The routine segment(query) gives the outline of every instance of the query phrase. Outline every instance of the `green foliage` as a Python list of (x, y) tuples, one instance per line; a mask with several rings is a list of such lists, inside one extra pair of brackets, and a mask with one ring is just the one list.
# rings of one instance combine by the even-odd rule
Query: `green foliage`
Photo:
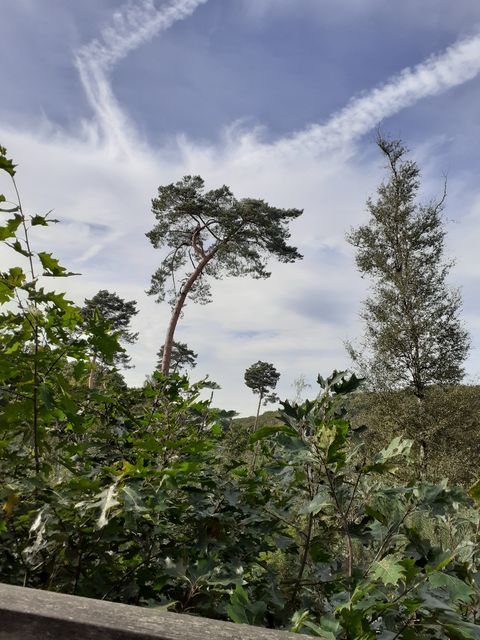
[(159, 187), (158, 196), (152, 201), (153, 209), (157, 222), (147, 236), (155, 248), (166, 248), (168, 252), (152, 277), (149, 294), (156, 295), (159, 302), (168, 299), (172, 307), (172, 314), (165, 341), (162, 362), (162, 371), (168, 374), (175, 330), (187, 298), (204, 304), (210, 301), (210, 278), (218, 279), (227, 276), (243, 276), (250, 275), (255, 278), (268, 278), (267, 263), (273, 257), (286, 264), (302, 258), (297, 249), (286, 242), (290, 238), (289, 223), (301, 215), (302, 211), (295, 209), (281, 209), (273, 207), (259, 199), (247, 199), (237, 200), (227, 186), (205, 192), (204, 182), (200, 176), (185, 176), (182, 180), (174, 184)]
[(410, 386), (418, 398), (423, 398), (426, 387), (433, 383), (458, 383), (463, 376), (463, 364), (469, 349), (469, 337), (458, 316), (461, 308), (460, 291), (449, 288), (446, 280), (452, 264), (444, 260), (445, 232), (442, 211), (445, 194), (440, 201), (423, 205), (416, 202), (419, 185), (419, 169), (414, 161), (405, 159), (407, 152), (399, 140), (390, 141), (379, 135), (377, 143), (387, 163), (389, 179), (378, 187), (378, 200), (366, 202), (370, 217), (368, 223), (352, 230), (347, 236), (348, 241), (357, 249), (356, 260), (360, 273), (372, 279), (373, 291), (364, 306), (365, 337), (363, 347), (359, 350), (349, 345), (350, 355), (359, 367), (367, 371), (374, 387), (387, 389)]
[(405, 475), (413, 480), (419, 472), (432, 481), (437, 481), (447, 476), (453, 483), (460, 483), (468, 487), (478, 476), (478, 458), (480, 454), (480, 387), (472, 385), (455, 385), (441, 386), (433, 385), (426, 388), (423, 400), (420, 404), (414, 394), (408, 390), (373, 392), (367, 392), (356, 395), (349, 404), (349, 412), (355, 426), (367, 425), (370, 451), (383, 446), (399, 434), (416, 441), (413, 451), (416, 466), (409, 469)]
[[(188, 347), (187, 343), (173, 341), (172, 346), (170, 367), (173, 372), (178, 373), (182, 371), (186, 368), (192, 368), (196, 367), (198, 354)], [(164, 345), (159, 350), (157, 354), (158, 361), (157, 362), (157, 369), (161, 369), (164, 351)]]
[[(130, 331), (130, 324), (133, 318), (138, 312), (136, 305), (136, 300), (126, 301), (113, 292), (105, 290), (100, 290), (90, 299), (86, 299), (82, 311), (82, 315), (86, 321), (97, 325), (103, 323), (109, 325), (110, 329), (117, 334), (118, 339), (120, 343), (134, 344), (138, 338), (138, 333)], [(126, 353), (124, 349), (120, 350), (117, 349), (113, 359), (115, 363), (124, 367), (128, 367), (131, 359)], [(99, 353), (94, 353), (93, 358), (98, 359)]]
[(245, 370), (244, 379), (245, 383), (253, 392), (259, 396), (256, 417), (254, 425), (255, 430), (258, 424), (259, 414), (262, 401), (266, 404), (270, 402), (275, 402), (279, 399), (273, 391), (274, 390), (280, 377), (279, 373), (271, 363), (258, 361)]
[[(170, 252), (152, 278), (150, 293), (162, 300), (170, 294), (176, 302), (178, 293), (175, 283), (169, 288), (168, 283), (172, 276), (181, 273), (183, 268), (206, 263), (201, 267), (203, 275), (212, 277), (252, 275), (257, 278), (269, 277), (270, 273), (266, 269), (266, 262), (272, 255), (282, 262), (292, 262), (302, 257), (296, 249), (285, 242), (289, 238), (288, 223), (302, 214), (299, 209), (281, 209), (273, 207), (258, 199), (237, 200), (227, 186), (205, 192), (203, 179), (199, 176), (185, 176), (182, 180), (174, 184), (158, 187), (158, 197), (152, 200), (152, 210), (157, 220), (156, 225), (147, 235), (155, 248), (166, 247)], [(210, 286), (203, 278), (194, 282), (190, 292), (202, 302), (208, 302)]]
[(263, 397), (264, 396), (276, 387), (280, 375), (272, 364), (266, 362), (258, 361), (250, 366), (245, 372), (244, 377), (245, 383), (254, 393)]
[[(279, 503), (266, 506), (286, 525), (281, 536), (294, 539), (298, 554), (290, 567), (290, 574), (296, 575), (289, 589), (282, 588), (288, 608), (300, 607), (299, 613), (292, 617), (294, 630), (332, 638), (398, 638), (422, 637), (451, 638), (452, 628), (460, 629), (458, 637), (478, 637), (480, 631), (475, 618), (480, 594), (476, 580), (478, 565), (476, 534), (479, 516), (463, 492), (443, 482), (437, 485), (428, 483), (402, 484), (395, 478), (395, 468), (404, 466), (412, 443), (398, 437), (372, 458), (368, 454), (359, 434), (351, 429), (345, 415), (346, 400), (359, 384), (355, 377), (335, 372), (328, 380), (318, 377), (323, 389), (317, 399), (295, 407), (286, 402), (280, 416), (283, 425), (261, 428), (251, 439), (275, 442), (274, 448), (265, 451), (268, 472), (281, 492)], [(318, 623), (326, 615), (337, 624), (334, 632)]]
[[(39, 283), (37, 268), (62, 276), (68, 273), (49, 252), (34, 252), (29, 240), (29, 222), (19, 204), (13, 203), (22, 219), (11, 226), (3, 241), (25, 265), (7, 267), (0, 279), (0, 294), (5, 304), (0, 319), (0, 580), (10, 583), (148, 606), (160, 606), (181, 612), (309, 633), (326, 640), (479, 639), (478, 613), (480, 602), (478, 481), (466, 492), (446, 482), (402, 482), (412, 442), (399, 436), (376, 452), (366, 446), (361, 429), (351, 429), (347, 411), (359, 396), (360, 379), (337, 371), (325, 379), (319, 376), (320, 394), (300, 404), (283, 403), (282, 411), (240, 442), (231, 413), (214, 409), (201, 395), (210, 382), (190, 383), (183, 375), (155, 373), (151, 382), (140, 389), (129, 389), (114, 379), (119, 329), (100, 313), (85, 314), (62, 294), (45, 290)], [(92, 354), (97, 354), (111, 375), (93, 388), (89, 383)], [(0, 167), (13, 179), (14, 167), (2, 148)], [(257, 389), (271, 388), (263, 381)]]

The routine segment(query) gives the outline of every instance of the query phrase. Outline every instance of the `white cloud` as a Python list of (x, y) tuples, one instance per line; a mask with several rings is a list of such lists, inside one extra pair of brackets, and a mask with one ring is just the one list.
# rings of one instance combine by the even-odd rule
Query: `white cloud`
[(80, 48), (76, 53), (75, 60), (87, 97), (95, 113), (102, 132), (112, 150), (118, 153), (129, 153), (129, 143), (135, 132), (132, 124), (118, 103), (112, 91), (108, 75), (114, 66), (136, 48), (150, 40), (159, 33), (168, 29), (176, 22), (190, 16), (198, 6), (204, 4), (208, 0), (170, 0), (159, 9), (155, 7), (154, 0), (141, 0), (140, 4), (129, 4), (114, 13), (111, 25), (103, 29), (99, 38)]
[[(315, 375), (347, 364), (341, 340), (359, 333), (355, 310), (366, 287), (354, 270), (352, 255), (342, 238), (350, 225), (358, 223), (367, 196), (373, 193), (381, 175), (376, 156), (361, 156), (352, 143), (387, 117), (427, 96), (435, 96), (474, 77), (480, 70), (480, 36), (466, 39), (411, 69), (407, 69), (378, 88), (356, 98), (326, 122), (270, 144), (263, 143), (260, 130), (246, 130), (233, 126), (218, 144), (202, 145), (180, 136), (176, 154), (152, 150), (139, 136), (112, 93), (108, 71), (134, 48), (193, 11), (204, 0), (168, 2), (157, 10), (151, 2), (142, 2), (117, 14), (112, 27), (102, 32), (101, 37), (80, 50), (76, 59), (83, 83), (103, 135), (97, 137), (91, 122), (78, 134), (49, 129), (20, 132), (2, 125), (0, 139), (20, 165), (18, 174), (27, 205), (35, 202), (35, 212), (55, 208), (55, 216), (66, 221), (36, 239), (39, 250), (52, 247), (73, 271), (83, 271), (83, 277), (60, 282), (79, 302), (102, 288), (113, 290), (126, 299), (138, 299), (141, 312), (134, 322), (142, 340), (132, 350), (137, 368), (128, 374), (130, 381), (141, 384), (144, 374), (151, 371), (168, 322), (169, 308), (157, 305), (143, 293), (159, 259), (143, 235), (153, 223), (148, 204), (158, 185), (174, 180), (186, 173), (201, 173), (210, 187), (229, 183), (237, 196), (261, 197), (278, 206), (305, 208), (305, 214), (293, 225), (293, 241), (306, 256), (303, 263), (275, 266), (270, 281), (226, 280), (214, 284), (214, 303), (205, 307), (188, 305), (177, 335), (200, 354), (197, 375), (208, 373), (225, 388), (218, 396), (221, 405), (249, 412), (253, 399), (243, 383), (243, 370), (257, 359), (272, 361), (281, 372), (280, 393), (288, 396), (293, 378), (304, 372), (313, 383)], [(350, 305), (338, 321), (320, 320), (302, 309), (301, 299), (314, 298), (317, 305), (335, 304), (335, 296)], [(473, 239), (477, 216), (465, 219), (465, 230)], [(474, 242), (467, 247), (469, 260), (476, 261)], [(258, 338), (238, 335), (251, 330), (258, 331)], [(332, 265), (330, 256), (336, 256), (337, 263)]]
[(296, 149), (323, 152), (339, 147), (363, 135), (379, 124), (383, 120), (414, 104), (424, 98), (438, 95), (451, 88), (463, 84), (477, 76), (480, 71), (480, 34), (459, 41), (440, 54), (433, 55), (425, 61), (412, 68), (406, 68), (383, 85), (354, 99), (338, 113), (333, 115), (325, 125), (315, 125), (291, 137), (276, 143), (273, 147), (277, 153), (286, 152)]

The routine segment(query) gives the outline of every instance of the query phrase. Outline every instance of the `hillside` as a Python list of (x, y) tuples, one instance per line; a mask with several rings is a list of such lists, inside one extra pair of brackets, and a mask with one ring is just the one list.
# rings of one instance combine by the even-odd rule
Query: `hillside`
[[(420, 407), (416, 398), (407, 391), (400, 391), (384, 393), (360, 392), (349, 402), (348, 415), (354, 427), (366, 426), (365, 443), (369, 450), (376, 450), (386, 445), (394, 436), (402, 435), (415, 441), (416, 463), (413, 474), (421, 472), (434, 481), (446, 477), (453, 483), (460, 483), (466, 486), (474, 482), (478, 474), (478, 461), (480, 457), (480, 385), (455, 385), (446, 387), (429, 387), (423, 406)], [(254, 416), (233, 419), (232, 423), (237, 444), (246, 445), (255, 421)], [(267, 411), (259, 416), (259, 427), (275, 424), (280, 414), (276, 411)]]

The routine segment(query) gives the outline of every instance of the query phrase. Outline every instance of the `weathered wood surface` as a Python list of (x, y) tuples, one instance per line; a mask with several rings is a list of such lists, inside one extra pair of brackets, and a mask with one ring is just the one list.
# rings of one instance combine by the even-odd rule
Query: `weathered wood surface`
[(0, 582), (0, 640), (271, 640), (307, 640), (307, 636), (190, 616), (92, 599), (2, 584)]

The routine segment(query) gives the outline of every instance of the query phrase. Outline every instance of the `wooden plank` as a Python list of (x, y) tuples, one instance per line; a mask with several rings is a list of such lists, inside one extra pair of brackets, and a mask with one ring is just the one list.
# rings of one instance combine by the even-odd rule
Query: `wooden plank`
[(298, 640), (310, 638), (308, 636), (219, 621), (193, 616), (177, 614), (139, 607), (15, 586), (0, 584), (0, 640), (271, 640)]

